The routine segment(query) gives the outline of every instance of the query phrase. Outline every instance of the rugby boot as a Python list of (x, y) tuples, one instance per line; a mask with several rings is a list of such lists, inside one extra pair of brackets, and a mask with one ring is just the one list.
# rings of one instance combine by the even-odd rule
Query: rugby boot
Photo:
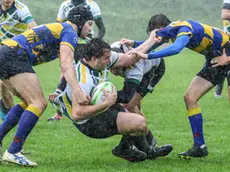
[(206, 145), (197, 146), (193, 145), (192, 148), (191, 147), (188, 151), (180, 153), (177, 155), (181, 158), (184, 159), (199, 158), (204, 157), (208, 155), (208, 149)]
[(114, 155), (118, 157), (122, 158), (131, 162), (139, 162), (143, 161), (147, 159), (147, 155), (143, 152), (139, 150), (133, 145), (132, 145), (126, 150), (119, 150), (121, 149), (117, 146), (112, 149), (113, 156)]
[(3, 157), (3, 161), (16, 164), (18, 165), (30, 167), (34, 167), (38, 165), (37, 164), (36, 162), (33, 162), (29, 160), (24, 156), (20, 153), (22, 152), (20, 152), (13, 154), (10, 153), (6, 150)]
[(170, 144), (166, 144), (162, 146), (156, 146), (152, 148), (151, 146), (151, 149), (148, 153), (147, 155), (149, 156), (146, 158), (150, 159), (154, 159), (158, 157), (160, 157), (167, 156), (173, 149), (172, 145)]

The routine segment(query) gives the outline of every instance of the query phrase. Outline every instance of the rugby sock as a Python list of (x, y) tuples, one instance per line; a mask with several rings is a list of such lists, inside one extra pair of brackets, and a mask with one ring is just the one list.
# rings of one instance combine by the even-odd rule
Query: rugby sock
[(28, 106), (23, 113), (19, 121), (18, 128), (16, 134), (12, 143), (8, 150), (8, 152), (13, 154), (16, 153), (20, 152), (22, 149), (22, 147), (27, 137), (32, 130), (41, 115), (42, 114), (40, 110), (35, 107), (31, 106)]
[(24, 111), (24, 109), (28, 106), (24, 103), (22, 102), (18, 104), (11, 108), (6, 118), (0, 126), (0, 143), (1, 143), (6, 134), (13, 128), (17, 125), (19, 120), (21, 116)]
[(151, 145), (154, 137), (153, 136), (150, 130), (148, 128), (148, 134), (147, 132), (146, 138), (149, 144), (150, 145)]
[(119, 149), (123, 151), (123, 150), (127, 150), (131, 145), (131, 139), (129, 135), (123, 135), (120, 142), (118, 146), (119, 148)]
[(61, 112), (57, 110), (57, 114), (62, 117), (62, 112)]
[(151, 149), (148, 142), (146, 138), (146, 135), (142, 136), (131, 136), (133, 140), (134, 144), (138, 149), (139, 150), (140, 150), (146, 153), (147, 155), (150, 151), (151, 153)]
[(188, 110), (188, 114), (191, 127), (193, 135), (194, 141), (194, 145), (196, 146), (200, 146), (206, 143), (204, 142), (203, 127), (203, 120), (201, 111), (200, 107), (196, 107), (196, 108)]
[(150, 151), (150, 147), (147, 141), (146, 136), (137, 136), (123, 135), (123, 136), (118, 146), (119, 146), (119, 149), (123, 151), (127, 150), (132, 144), (136, 146), (137, 148), (138, 149), (147, 153), (148, 152)]

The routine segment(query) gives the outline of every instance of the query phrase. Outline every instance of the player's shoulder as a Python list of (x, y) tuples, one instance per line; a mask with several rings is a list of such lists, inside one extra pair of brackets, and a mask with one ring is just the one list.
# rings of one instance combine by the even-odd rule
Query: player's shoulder
[(75, 71), (77, 76), (77, 79), (81, 88), (87, 92), (89, 94), (91, 89), (94, 87), (93, 71), (90, 69), (89, 69), (87, 65), (86, 65), (81, 61), (79, 61), (75, 67)]
[(188, 20), (179, 20), (177, 21), (172, 22), (167, 26), (170, 28), (187, 27), (192, 28), (192, 26), (195, 22), (196, 21)]
[(99, 6), (95, 1), (91, 0), (86, 0), (86, 4), (90, 6), (92, 8), (99, 8)]
[(21, 2), (17, 0), (15, 0), (15, 5), (16, 9), (20, 11), (27, 10), (28, 9), (27, 5), (26, 5)]
[(77, 36), (77, 32), (74, 30), (73, 26), (68, 22), (70, 21), (65, 21), (67, 22), (57, 23), (55, 24), (59, 24), (64, 28), (61, 30), (65, 31), (74, 32)]
[(91, 0), (86, 0), (86, 3), (91, 4), (97, 4), (95, 1)]
[(62, 2), (60, 6), (63, 8), (67, 7), (71, 5), (71, 0), (64, 0), (66, 1)]

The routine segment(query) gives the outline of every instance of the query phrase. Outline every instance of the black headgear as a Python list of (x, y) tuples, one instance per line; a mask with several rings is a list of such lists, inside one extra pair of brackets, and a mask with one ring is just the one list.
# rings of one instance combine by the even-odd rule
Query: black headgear
[(80, 36), (82, 29), (85, 23), (89, 20), (93, 20), (93, 16), (90, 10), (87, 8), (83, 6), (77, 6), (70, 10), (70, 11), (67, 17), (67, 20), (74, 24), (76, 24), (78, 28), (78, 36)]
[(85, 2), (85, 0), (71, 0), (71, 3), (75, 6), (79, 5), (80, 4)]

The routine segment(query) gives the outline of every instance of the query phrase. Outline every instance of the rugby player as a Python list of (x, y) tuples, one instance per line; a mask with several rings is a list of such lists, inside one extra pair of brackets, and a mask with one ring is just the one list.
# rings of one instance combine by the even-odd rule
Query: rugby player
[[(67, 0), (62, 3), (59, 9), (59, 11), (57, 17), (57, 21), (60, 22), (66, 21), (69, 11), (75, 6), (82, 5), (90, 9), (91, 12), (94, 18), (95, 23), (97, 26), (99, 31), (97, 37), (99, 38), (103, 38), (105, 34), (105, 27), (101, 16), (101, 12), (99, 7), (97, 3), (91, 0)], [(79, 36), (78, 42), (77, 51), (75, 51), (74, 59), (76, 63), (77, 63), (80, 58), (83, 55), (84, 51), (85, 45), (88, 41), (90, 38), (94, 37), (94, 33), (92, 29), (88, 36), (87, 39), (81, 39)], [(60, 79), (61, 78), (59, 83), (55, 92), (50, 94), (49, 96), (49, 100), (52, 101), (64, 90), (66, 86), (66, 82), (65, 79), (61, 73)], [(57, 112), (57, 113), (52, 116), (53, 117), (48, 118), (48, 121), (62, 120), (62, 113), (58, 111)]]
[[(153, 148), (150, 146), (146, 139), (147, 130), (145, 118), (139, 114), (127, 112), (125, 110), (122, 106), (116, 103), (117, 95), (115, 88), (114, 87), (113, 93), (105, 93), (105, 101), (99, 104), (93, 105), (80, 105), (73, 107), (72, 104), (74, 97), (72, 97), (72, 90), (68, 84), (63, 92), (55, 99), (54, 103), (61, 106), (63, 114), (69, 118), (78, 129), (81, 132), (85, 135), (91, 138), (107, 138), (117, 134), (122, 134), (123, 136), (119, 145), (119, 149), (113, 152), (114, 155), (125, 159), (132, 162), (142, 161), (146, 159), (153, 159), (168, 151), (168, 147), (162, 146), (164, 147)], [(75, 68), (77, 79), (81, 88), (86, 94), (90, 96), (94, 88), (101, 82), (108, 80), (109, 68), (113, 66), (123, 66), (126, 64), (130, 63), (128, 58), (120, 58), (119, 54), (111, 50), (110, 46), (102, 40), (94, 37), (86, 46), (86, 50), (85, 57), (80, 61), (78, 63)], [(100, 112), (107, 107), (110, 107), (104, 112)], [(133, 143), (142, 149), (138, 150)]]
[[(37, 25), (32, 16), (27, 6), (19, 1), (17, 0), (1, 0), (0, 5), (0, 27), (1, 25), (0, 34), (0, 44), (4, 39), (8, 39), (13, 37), (23, 32), (36, 26), (38, 26)], [(3, 121), (6, 117), (6, 116), (10, 109), (14, 106), (13, 97), (12, 93), (9, 90), (2, 82), (0, 79), (0, 93), (2, 98), (0, 101), (0, 116)]]
[[(130, 67), (114, 66), (110, 68), (111, 73), (117, 76), (120, 76), (124, 78), (124, 84), (122, 90), (118, 91), (117, 99), (117, 103), (125, 104), (125, 108), (130, 112), (137, 113), (143, 116), (145, 116), (141, 111), (141, 101), (149, 92), (151, 93), (156, 85), (164, 75), (165, 69), (164, 59), (160, 59), (146, 60), (140, 59), (139, 61)], [(111, 44), (112, 50), (121, 53), (127, 53), (132, 48), (118, 42), (113, 42), (115, 43)], [(148, 128), (148, 132), (146, 138), (149, 144), (153, 147), (155, 147), (157, 142)], [(166, 150), (162, 152), (161, 156), (165, 156), (169, 154), (172, 150), (172, 145), (164, 145), (164, 146), (160, 148), (165, 149)], [(116, 154), (116, 150), (120, 148), (117, 145), (112, 152)], [(139, 149), (142, 149), (138, 145), (134, 145)]]
[[(83, 93), (78, 84), (72, 63), (74, 54), (74, 49), (77, 45), (78, 35), (85, 37), (91, 29), (93, 22), (93, 17), (91, 13), (87, 8), (81, 7), (75, 7), (70, 12), (67, 18), (67, 22), (61, 23), (54, 23), (42, 25), (29, 30), (8, 40), (4, 40), (0, 49), (0, 78), (13, 92), (16, 95), (21, 99), (21, 102), (13, 107), (9, 112), (6, 118), (0, 127), (0, 160), (2, 160), (24, 166), (37, 166), (37, 163), (31, 161), (21, 154), (22, 147), (29, 134), (46, 108), (47, 104), (40, 86), (39, 81), (32, 67), (36, 65), (54, 60), (60, 56), (61, 65), (61, 69), (67, 82), (72, 89), (73, 96), (73, 108), (77, 103), (82, 104), (89, 103), (89, 97)], [(18, 124), (18, 127), (15, 136), (11, 145), (5, 152), (5, 153), (2, 159), (2, 141), (9, 131)]]
[[(188, 118), (190, 123), (193, 135), (194, 143), (192, 147), (187, 151), (178, 154), (179, 157), (184, 158), (189, 158), (204, 157), (208, 155), (208, 149), (205, 144), (203, 130), (203, 120), (200, 105), (198, 104), (198, 100), (217, 84), (219, 80), (223, 77), (225, 77), (229, 69), (230, 65), (219, 67), (211, 67), (211, 61), (214, 57), (221, 56), (224, 48), (228, 56), (230, 53), (230, 46), (229, 39), (228, 35), (224, 32), (220, 30), (207, 25), (190, 20), (182, 21), (171, 22), (165, 15), (161, 14), (157, 14), (152, 17), (149, 22), (148, 29), (150, 31), (157, 29), (160, 30), (152, 32), (156, 34), (151, 34), (153, 40), (157, 39), (162, 42), (168, 42), (170, 39), (174, 43), (167, 47), (155, 52), (151, 52), (147, 55), (137, 51), (133, 52), (144, 58), (148, 59), (161, 58), (174, 55), (179, 53), (186, 47), (196, 52), (205, 56), (206, 62), (204, 66), (190, 84), (184, 96), (184, 99), (186, 106), (188, 114)], [(230, 87), (230, 83), (228, 83), (228, 88)]]
[[(221, 17), (222, 15), (223, 25), (223, 29), (228, 35), (230, 32), (230, 0), (224, 0), (223, 3), (222, 13)], [(224, 84), (225, 77), (223, 77), (222, 80), (221, 79), (217, 85), (216, 84), (214, 95), (215, 98), (221, 98), (222, 96), (222, 92)], [(230, 78), (230, 72), (228, 72), (227, 77), (228, 78)], [(230, 98), (229, 99), (230, 101)]]
[[(57, 22), (61, 22), (65, 21), (70, 10), (75, 6), (81, 5), (86, 7), (89, 8), (92, 13), (93, 17), (94, 17), (94, 21), (98, 29), (98, 33), (97, 37), (99, 38), (103, 38), (105, 34), (106, 31), (105, 28), (101, 14), (101, 12), (100, 8), (97, 3), (92, 0), (65, 0), (61, 5), (58, 12), (57, 18)], [(94, 37), (94, 33), (93, 28), (92, 30), (88, 36), (91, 38)]]

